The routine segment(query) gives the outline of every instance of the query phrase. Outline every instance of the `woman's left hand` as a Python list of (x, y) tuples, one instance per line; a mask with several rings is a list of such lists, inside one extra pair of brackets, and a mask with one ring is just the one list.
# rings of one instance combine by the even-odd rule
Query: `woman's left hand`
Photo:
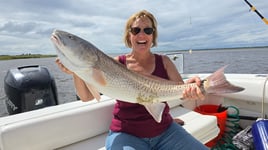
[(199, 86), (197, 87), (190, 87), (184, 90), (183, 95), (183, 99), (194, 100), (204, 100), (205, 98), (205, 96), (200, 89), (201, 88), (197, 88), (200, 87), (201, 83), (201, 79), (200, 78), (196, 76), (196, 77), (191, 78), (185, 83), (195, 83)]

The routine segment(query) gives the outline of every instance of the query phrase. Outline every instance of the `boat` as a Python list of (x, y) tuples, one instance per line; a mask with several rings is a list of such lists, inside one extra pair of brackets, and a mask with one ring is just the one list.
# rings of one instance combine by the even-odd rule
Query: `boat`
[[(102, 94), (100, 102), (95, 100), (87, 102), (76, 101), (64, 104), (52, 106), (7, 116), (0, 118), (0, 150), (61, 150), (105, 150), (105, 140), (112, 117), (112, 111), (115, 100)], [(171, 113), (174, 118), (178, 118), (184, 121), (183, 127), (191, 134), (202, 143), (207, 144), (216, 139), (222, 131), (217, 114), (204, 114), (195, 110), (202, 106), (226, 106), (226, 112), (232, 116), (240, 117), (238, 121), (240, 127), (244, 129), (256, 122), (257, 118), (266, 119), (268, 112), (268, 101), (267, 97), (268, 93), (268, 75), (250, 74), (226, 74), (226, 77), (231, 83), (245, 88), (245, 90), (239, 93), (216, 95), (207, 95), (204, 101), (183, 101), (178, 99), (168, 102), (171, 109)], [(183, 66), (183, 54), (173, 54), (166, 54), (175, 61), (181, 61), (174, 63), (179, 65), (181, 71)], [(183, 80), (198, 75), (201, 79), (206, 77), (210, 74), (182, 74)]]

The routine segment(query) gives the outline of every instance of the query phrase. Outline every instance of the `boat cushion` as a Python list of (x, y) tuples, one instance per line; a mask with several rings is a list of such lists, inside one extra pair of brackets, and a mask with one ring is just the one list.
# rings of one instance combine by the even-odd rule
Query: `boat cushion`
[[(171, 109), (171, 113), (174, 118), (178, 118), (183, 120), (185, 122), (184, 123), (183, 127), (197, 139), (201, 142), (205, 144), (206, 143), (217, 136), (219, 132), (219, 128), (217, 126), (217, 121), (215, 116), (203, 115), (200, 114), (196, 112), (183, 108), (179, 106), (176, 106)], [(97, 150), (105, 150), (104, 143), (105, 145), (105, 139), (107, 135), (107, 133), (106, 133), (87, 139), (58, 149), (59, 150), (88, 150), (88, 148), (94, 149)]]
[[(0, 150), (27, 150), (31, 149), (46, 150), (50, 149), (69, 150), (81, 150), (90, 148), (91, 149), (104, 149), (105, 138), (111, 121), (113, 106), (115, 101), (107, 97), (103, 96), (100, 102), (93, 101), (89, 102), (84, 102), (78, 101), (56, 106), (53, 106), (19, 114), (0, 118)], [(217, 125), (217, 121), (216, 117), (203, 115), (178, 106), (172, 106), (171, 113), (175, 118), (177, 117), (181, 119), (185, 122), (184, 128), (201, 142), (205, 143), (217, 136), (219, 132)]]

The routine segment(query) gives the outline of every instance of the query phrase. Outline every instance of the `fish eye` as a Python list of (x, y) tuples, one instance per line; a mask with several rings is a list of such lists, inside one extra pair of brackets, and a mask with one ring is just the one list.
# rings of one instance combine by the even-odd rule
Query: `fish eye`
[(70, 35), (68, 35), (68, 37), (69, 39), (74, 40), (74, 36)]

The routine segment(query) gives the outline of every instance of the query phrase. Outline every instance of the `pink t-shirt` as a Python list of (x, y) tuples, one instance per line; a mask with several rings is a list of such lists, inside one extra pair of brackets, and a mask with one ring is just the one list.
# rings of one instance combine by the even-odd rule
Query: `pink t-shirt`
[[(162, 116), (162, 121), (158, 124), (153, 118), (147, 111), (143, 105), (125, 102), (118, 100), (117, 99), (116, 105), (115, 103), (113, 114), (114, 116), (111, 123), (110, 128), (112, 131), (117, 132), (123, 132), (134, 135), (135, 136), (143, 138), (147, 138), (154, 137), (159, 135), (169, 127), (173, 120), (169, 112), (169, 106), (165, 102), (166, 106)], [(155, 54), (155, 65), (156, 63), (155, 69), (152, 74), (162, 78), (169, 79), (162, 60), (162, 56), (160, 55)], [(119, 55), (119, 61), (123, 64), (125, 64), (126, 60), (126, 56), (125, 55), (121, 55), (120, 57)]]

